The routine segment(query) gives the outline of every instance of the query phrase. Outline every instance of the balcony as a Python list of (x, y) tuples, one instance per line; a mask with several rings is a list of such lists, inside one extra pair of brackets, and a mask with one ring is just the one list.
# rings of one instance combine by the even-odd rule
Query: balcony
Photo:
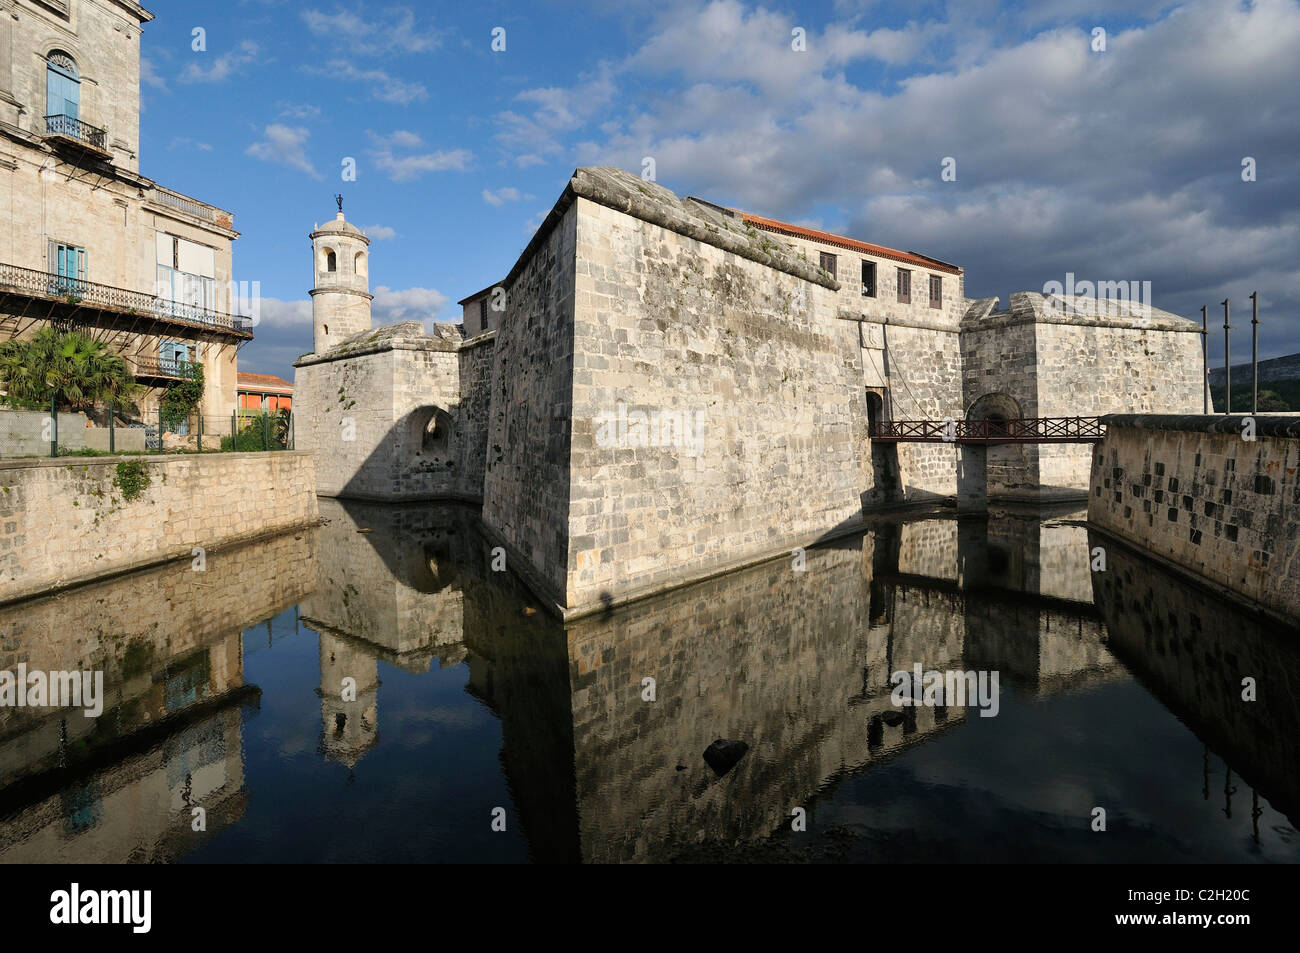
[(140, 357), (133, 355), (124, 355), (132, 370), (133, 376), (139, 379), (185, 380), (194, 378), (198, 363), (167, 358)]
[(149, 200), (167, 208), (182, 212), (200, 220), (227, 229), (233, 229), (233, 214), (224, 210), (155, 184), (153, 189), (148, 195)]
[(67, 277), (0, 262), (0, 313), (66, 323), (121, 327), (125, 324), (143, 331), (147, 326), (177, 326), (204, 331), (214, 331), (248, 339), (252, 338), (252, 318), (159, 298), (154, 295)]
[(61, 114), (45, 116), (47, 136), (67, 141), (108, 156), (106, 130), (91, 125), (71, 116)]

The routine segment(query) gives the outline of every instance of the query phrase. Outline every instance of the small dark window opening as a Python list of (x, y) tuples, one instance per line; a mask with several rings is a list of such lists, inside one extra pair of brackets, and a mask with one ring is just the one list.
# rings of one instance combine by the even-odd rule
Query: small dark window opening
[(489, 330), (488, 317), (488, 306), (487, 297), (480, 299), (479, 303), (480, 319), (480, 330), (485, 331)]
[(327, 272), (337, 272), (337, 258), (335, 252), (331, 250), (332, 251), (327, 251), (326, 260), (326, 268)]
[(837, 278), (837, 255), (821, 251), (820, 256), (820, 267), (829, 273), (832, 278)]
[(911, 271), (907, 269), (898, 268), (898, 303), (911, 304)]
[(929, 306), (932, 308), (942, 308), (942, 280), (940, 276), (931, 275), (929, 279)]
[(872, 262), (864, 261), (861, 263), (862, 273), (862, 296), (867, 297), (876, 297), (876, 265)]

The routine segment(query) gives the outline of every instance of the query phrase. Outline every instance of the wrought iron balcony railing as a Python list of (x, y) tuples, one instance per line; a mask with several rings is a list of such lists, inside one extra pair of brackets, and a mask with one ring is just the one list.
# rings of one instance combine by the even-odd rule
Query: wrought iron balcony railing
[(91, 146), (101, 151), (106, 151), (106, 130), (91, 125), (68, 115), (58, 114), (45, 117), (47, 134), (66, 137)]
[(141, 377), (169, 378), (179, 380), (192, 379), (196, 373), (197, 363), (174, 359), (127, 356), (128, 363), (132, 365), (134, 376)]
[(123, 314), (243, 332), (251, 332), (253, 321), (250, 317), (225, 313), (148, 294), (30, 269), (0, 262), (0, 293), (18, 294), (71, 305), (112, 310)]

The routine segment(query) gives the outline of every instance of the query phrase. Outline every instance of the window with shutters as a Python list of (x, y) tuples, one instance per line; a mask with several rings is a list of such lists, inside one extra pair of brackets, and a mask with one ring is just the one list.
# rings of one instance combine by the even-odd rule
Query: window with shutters
[(911, 304), (911, 270), (900, 268), (897, 271), (897, 302), (905, 304)]
[(820, 267), (824, 270), (829, 273), (832, 278), (837, 278), (837, 255), (821, 251), (820, 256)]
[(931, 275), (929, 278), (929, 306), (932, 308), (942, 308), (942, 280), (940, 276)]
[(80, 120), (80, 86), (79, 71), (72, 57), (61, 51), (52, 51), (47, 59), (47, 97), (46, 116), (51, 117), (65, 117), (71, 120)]

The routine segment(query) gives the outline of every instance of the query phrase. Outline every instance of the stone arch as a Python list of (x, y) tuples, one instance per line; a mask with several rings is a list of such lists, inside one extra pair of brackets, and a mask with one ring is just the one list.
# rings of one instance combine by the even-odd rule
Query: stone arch
[(337, 272), (337, 255), (334, 249), (330, 247), (325, 247), (322, 252), (322, 269), (324, 272), (331, 273)]
[(869, 425), (873, 426), (879, 423), (885, 419), (884, 412), (884, 398), (882, 394), (874, 390), (868, 389), (866, 392), (866, 400), (868, 420)]
[(452, 438), (454, 421), (449, 412), (435, 405), (428, 405), (413, 412), (410, 419), (411, 423), (410, 442), (414, 456), (428, 458), (447, 459), (453, 451)]
[(968, 421), (986, 420), (990, 422), (990, 433), (994, 432), (997, 424), (1005, 425), (1008, 421), (1022, 419), (1024, 415), (1018, 402), (1008, 394), (1000, 391), (983, 395), (973, 402), (967, 412), (966, 417)]
[(354, 273), (360, 277), (366, 277), (368, 268), (366, 254), (364, 251), (357, 251), (354, 257)]

